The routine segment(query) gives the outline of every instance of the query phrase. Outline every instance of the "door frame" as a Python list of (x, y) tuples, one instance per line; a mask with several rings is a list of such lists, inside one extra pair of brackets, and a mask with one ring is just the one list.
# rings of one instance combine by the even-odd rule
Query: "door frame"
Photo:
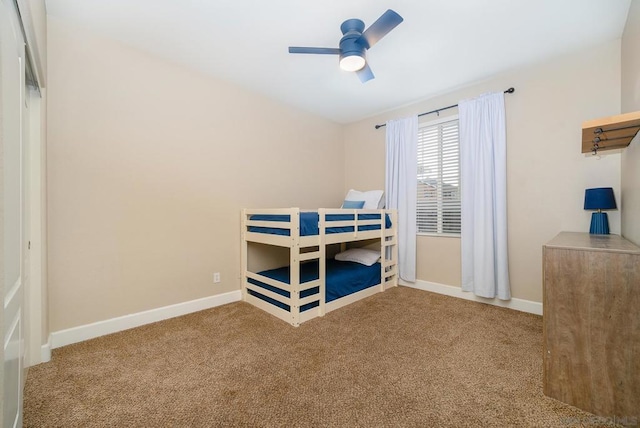
[(29, 367), (50, 360), (51, 352), (48, 340), (47, 295), (46, 291), (47, 281), (47, 275), (46, 262), (47, 258), (46, 223), (46, 153), (43, 107), (45, 105), (44, 90), (28, 87), (26, 96), (29, 104), (28, 115), (28, 139), (24, 142), (28, 147), (28, 178), (29, 211), (28, 215), (30, 224), (28, 242), (30, 254), (29, 261), (29, 283), (25, 291), (26, 339), (25, 366)]

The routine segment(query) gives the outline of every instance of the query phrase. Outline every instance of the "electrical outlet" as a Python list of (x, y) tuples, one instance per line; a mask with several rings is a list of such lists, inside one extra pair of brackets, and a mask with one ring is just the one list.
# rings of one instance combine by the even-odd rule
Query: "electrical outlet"
[(216, 283), (220, 283), (221, 281), (220, 273), (219, 272), (215, 272), (213, 276), (213, 282)]

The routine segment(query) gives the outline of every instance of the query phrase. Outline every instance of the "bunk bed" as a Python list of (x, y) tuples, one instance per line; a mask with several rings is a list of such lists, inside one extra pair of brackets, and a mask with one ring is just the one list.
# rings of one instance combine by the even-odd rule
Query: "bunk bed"
[[(241, 215), (241, 283), (243, 300), (295, 326), (372, 295), (398, 285), (397, 214), (395, 210), (374, 209), (332, 209), (302, 210), (298, 208), (279, 209), (243, 209)], [(249, 269), (248, 248), (251, 242), (290, 249), (288, 266), (254, 272)], [(377, 262), (363, 264), (359, 262), (327, 259), (327, 245), (339, 244), (342, 252), (348, 244), (359, 241), (374, 241), (380, 258)]]

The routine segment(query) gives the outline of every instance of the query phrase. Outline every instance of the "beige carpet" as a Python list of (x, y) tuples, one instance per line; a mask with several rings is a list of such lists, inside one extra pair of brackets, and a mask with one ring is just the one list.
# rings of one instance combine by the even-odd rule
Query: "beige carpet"
[(235, 303), (54, 350), (52, 361), (29, 369), (24, 404), (24, 426), (31, 427), (212, 427), (224, 426), (341, 427), (533, 426), (537, 427), (602, 426), (603, 420), (542, 395), (542, 317), (405, 288), (401, 286), (356, 303), (295, 328), (243, 302)]

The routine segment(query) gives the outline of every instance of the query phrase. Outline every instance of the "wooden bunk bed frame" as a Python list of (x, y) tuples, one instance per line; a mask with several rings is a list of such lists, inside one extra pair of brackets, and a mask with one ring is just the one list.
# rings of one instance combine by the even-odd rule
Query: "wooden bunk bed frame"
[[(372, 295), (398, 285), (397, 210), (333, 209), (302, 210), (298, 208), (286, 208), (284, 209), (243, 209), (241, 216), (241, 283), (243, 300), (295, 326)], [(341, 244), (341, 250), (345, 249), (347, 242), (380, 239), (381, 283), (326, 303), (325, 283), (326, 277), (326, 246), (332, 244)], [(278, 281), (248, 270), (248, 243), (258, 243), (289, 248), (290, 284)], [(300, 212), (318, 211), (318, 235), (300, 236)], [(319, 265), (319, 279), (300, 284), (300, 263), (318, 259)], [(259, 227), (289, 229), (289, 236), (249, 231), (249, 227)], [(251, 220), (252, 215), (289, 215), (290, 222), (255, 220)], [(249, 278), (291, 293), (289, 298), (250, 283)], [(289, 306), (292, 310), (288, 311), (250, 294), (248, 289)], [(351, 214), (354, 220), (334, 221), (327, 221), (327, 216)], [(326, 233), (326, 228), (353, 227), (353, 232)], [(319, 293), (301, 299), (300, 292), (319, 286)], [(378, 214), (380, 219), (359, 219), (358, 214)], [(318, 306), (301, 312), (300, 306), (318, 301)], [(374, 226), (379, 225), (380, 229), (358, 231), (359, 226)], [(387, 228), (385, 223), (386, 215), (390, 217), (391, 227)]]

